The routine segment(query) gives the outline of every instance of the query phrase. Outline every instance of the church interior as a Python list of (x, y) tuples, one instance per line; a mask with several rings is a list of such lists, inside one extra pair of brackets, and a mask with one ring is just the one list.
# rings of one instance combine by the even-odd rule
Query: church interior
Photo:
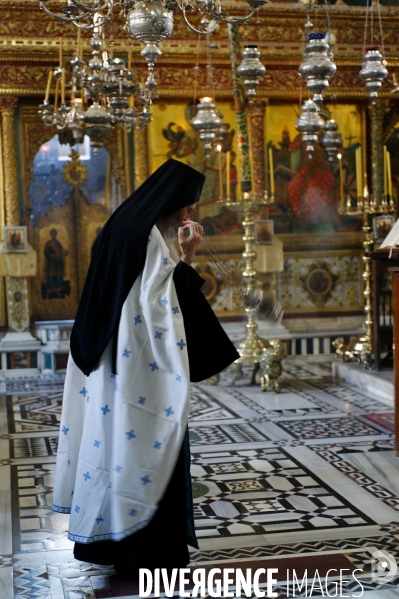
[[(395, 228), (399, 198), (399, 115), (398, 0), (4, 0), (0, 0), (0, 464), (0, 599), (89, 599), (139, 597), (138, 582), (118, 579), (111, 567), (76, 561), (67, 535), (69, 515), (52, 512), (52, 492), (70, 335), (89, 264), (92, 247), (110, 215), (168, 158), (179, 160), (207, 176), (195, 216), (205, 236), (192, 265), (205, 281), (202, 291), (241, 355), (240, 360), (212, 379), (191, 385), (190, 438), (195, 524), (200, 549), (190, 549), (191, 568), (278, 569), (272, 595), (261, 595), (253, 588), (249, 596), (399, 598), (399, 411), (399, 292), (399, 232)], [(260, 576), (260, 590), (265, 592), (267, 578)]]

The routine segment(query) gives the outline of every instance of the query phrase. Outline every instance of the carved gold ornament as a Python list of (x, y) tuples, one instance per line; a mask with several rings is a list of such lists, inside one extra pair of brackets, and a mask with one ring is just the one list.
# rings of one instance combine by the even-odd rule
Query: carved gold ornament
[(80, 186), (84, 184), (88, 179), (88, 175), (87, 170), (85, 165), (81, 163), (78, 152), (72, 149), (71, 156), (71, 161), (66, 163), (64, 166), (64, 172), (63, 176), (65, 181), (69, 184), (75, 186)]

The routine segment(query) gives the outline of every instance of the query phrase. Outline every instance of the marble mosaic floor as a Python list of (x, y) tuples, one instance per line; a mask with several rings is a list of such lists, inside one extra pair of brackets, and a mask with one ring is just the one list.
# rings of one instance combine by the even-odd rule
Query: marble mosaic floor
[[(399, 560), (399, 460), (393, 450), (392, 419), (393, 407), (390, 401), (331, 378), (331, 362), (295, 358), (286, 361), (281, 395), (249, 385), (251, 371), (224, 372), (217, 381), (193, 386), (190, 430), (196, 527), (201, 550), (191, 552), (192, 565), (208, 567), (221, 563), (230, 567), (277, 567), (319, 569), (321, 577), (329, 568), (361, 568), (364, 597), (372, 599), (399, 597), (399, 575), (383, 582), (372, 576), (376, 551), (386, 551)], [(52, 380), (26, 379), (8, 382), (0, 399), (0, 599), (89, 599), (134, 597), (138, 587), (132, 583), (115, 580), (112, 569), (79, 562), (72, 558), (72, 544), (67, 538), (68, 516), (54, 513), (50, 509), (62, 394), (62, 381), (59, 377)], [(340, 597), (359, 597), (359, 587), (352, 582), (344, 583)], [(288, 597), (283, 574), (276, 588), (279, 598)], [(321, 591), (314, 590), (311, 597), (324, 596)], [(306, 592), (297, 590), (295, 596), (304, 598)]]

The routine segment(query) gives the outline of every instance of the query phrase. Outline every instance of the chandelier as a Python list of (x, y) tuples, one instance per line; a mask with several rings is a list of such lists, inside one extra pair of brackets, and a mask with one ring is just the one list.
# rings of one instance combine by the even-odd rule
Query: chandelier
[[(130, 53), (128, 66), (126, 59), (109, 57), (102, 40), (101, 21), (96, 13), (94, 17), (95, 25), (91, 41), (92, 57), (87, 63), (83, 60), (79, 33), (76, 53), (70, 62), (68, 71), (62, 67), (62, 45), (60, 45), (60, 65), (54, 72), (50, 72), (45, 99), (39, 110), (45, 124), (49, 126), (56, 126), (59, 130), (70, 129), (76, 143), (81, 143), (85, 134), (89, 136), (91, 145), (95, 151), (102, 146), (104, 136), (119, 122), (128, 133), (133, 127), (143, 129), (151, 120), (149, 106), (157, 96), (156, 85), (151, 71), (145, 85), (133, 81)], [(56, 82), (54, 106), (49, 99), (53, 77)], [(70, 90), (71, 101), (68, 106), (66, 102), (66, 87)], [(61, 87), (61, 103), (57, 102)]]
[[(68, 0), (61, 5), (55, 0), (39, 0), (41, 8), (49, 15), (59, 20), (72, 23), (81, 28), (92, 29), (93, 25), (91, 21), (93, 13), (98, 13), (101, 19), (101, 24), (112, 23), (117, 9), (126, 21), (127, 28), (134, 39), (141, 39), (136, 35), (139, 24), (147, 28), (150, 21), (155, 28), (161, 30), (165, 27), (168, 38), (171, 34), (173, 27), (173, 13), (180, 12), (187, 26), (196, 33), (205, 34), (211, 33), (216, 30), (219, 22), (232, 23), (247, 22), (258, 10), (270, 0), (246, 0), (251, 12), (243, 17), (232, 17), (222, 9), (222, 0)], [(189, 20), (188, 13), (199, 16), (203, 27), (199, 30)], [(57, 9), (49, 7), (57, 5)]]

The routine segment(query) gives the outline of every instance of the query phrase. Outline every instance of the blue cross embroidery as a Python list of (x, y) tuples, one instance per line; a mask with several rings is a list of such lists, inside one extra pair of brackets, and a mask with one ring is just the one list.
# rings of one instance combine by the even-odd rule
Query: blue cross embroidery
[(84, 386), (81, 391), (79, 393), (83, 395), (85, 397), (86, 397), (87, 391)]
[(99, 448), (100, 444), (100, 441), (96, 440), (95, 439), (93, 446), (97, 448)]
[(149, 364), (150, 367), (152, 372), (153, 372), (158, 369), (159, 369), (156, 363), (157, 362), (154, 362)]
[(113, 484), (111, 481), (108, 486), (108, 489), (112, 489), (113, 488)]
[(146, 401), (146, 398), (141, 396), (138, 401), (139, 404), (144, 405)]
[(160, 300), (163, 305), (166, 306), (168, 303), (168, 301), (165, 295), (161, 300)]
[(174, 415), (174, 412), (172, 408), (173, 407), (169, 407), (163, 410), (166, 412), (166, 416), (168, 417), (172, 415), (173, 413)]
[(156, 449), (160, 449), (162, 445), (162, 443), (157, 441), (154, 444), (154, 448)]
[(162, 332), (158, 332), (158, 330), (155, 334), (155, 339), (162, 339)]
[(127, 437), (128, 440), (133, 440), (131, 439), (136, 438), (136, 436), (134, 432), (134, 430), (131, 430), (125, 433)]
[(173, 307), (172, 310), (173, 314), (175, 314), (175, 315), (179, 313), (180, 313), (179, 307), (175, 306), (177, 307)]
[(181, 375), (177, 374), (176, 377), (176, 381), (178, 382), (182, 382), (182, 378)]
[(111, 374), (111, 379), (116, 379), (116, 375), (115, 374)]
[(183, 351), (183, 349), (186, 345), (184, 341), (183, 340), (182, 338), (181, 341), (176, 344), (178, 346), (179, 346), (181, 351)]
[(76, 504), (75, 509), (74, 511), (79, 514), (81, 509), (81, 507), (77, 505)]
[(91, 479), (91, 477), (89, 473), (89, 471), (85, 472), (87, 473), (83, 473), (83, 476), (86, 483), (87, 481), (87, 480)]
[(71, 494), (71, 499), (74, 495), (74, 491), (72, 491)]
[(167, 265), (168, 263), (168, 259), (167, 257), (163, 257), (162, 259), (163, 265)]
[(146, 292), (145, 291), (147, 290), (148, 286), (147, 284), (142, 287), (142, 291)]
[(140, 479), (143, 485), (146, 485), (150, 483), (151, 481), (148, 475), (145, 476)]
[(123, 353), (123, 357), (128, 357), (126, 358), (130, 357), (131, 353), (132, 353), (131, 350), (129, 350), (125, 349)]
[(151, 238), (149, 236), (147, 243), (149, 244), (151, 242)]
[(96, 518), (96, 521), (97, 525), (98, 525), (105, 520), (101, 517), (103, 516), (101, 514), (100, 516)]
[(70, 429), (65, 426), (63, 426), (62, 431), (62, 433), (66, 436), (69, 430)]
[(142, 316), (138, 315), (134, 317), (134, 324), (135, 326), (142, 323), (141, 317)]
[(137, 511), (136, 509), (132, 509), (129, 511), (129, 515), (131, 516), (135, 516), (137, 515)]
[(115, 468), (115, 472), (120, 473), (121, 473), (123, 468), (121, 466), (117, 465)]
[(101, 411), (102, 411), (104, 416), (111, 411), (109, 408), (108, 404), (107, 404), (103, 407), (101, 407)]
[(68, 461), (68, 466), (70, 466), (71, 462), (69, 458)]

